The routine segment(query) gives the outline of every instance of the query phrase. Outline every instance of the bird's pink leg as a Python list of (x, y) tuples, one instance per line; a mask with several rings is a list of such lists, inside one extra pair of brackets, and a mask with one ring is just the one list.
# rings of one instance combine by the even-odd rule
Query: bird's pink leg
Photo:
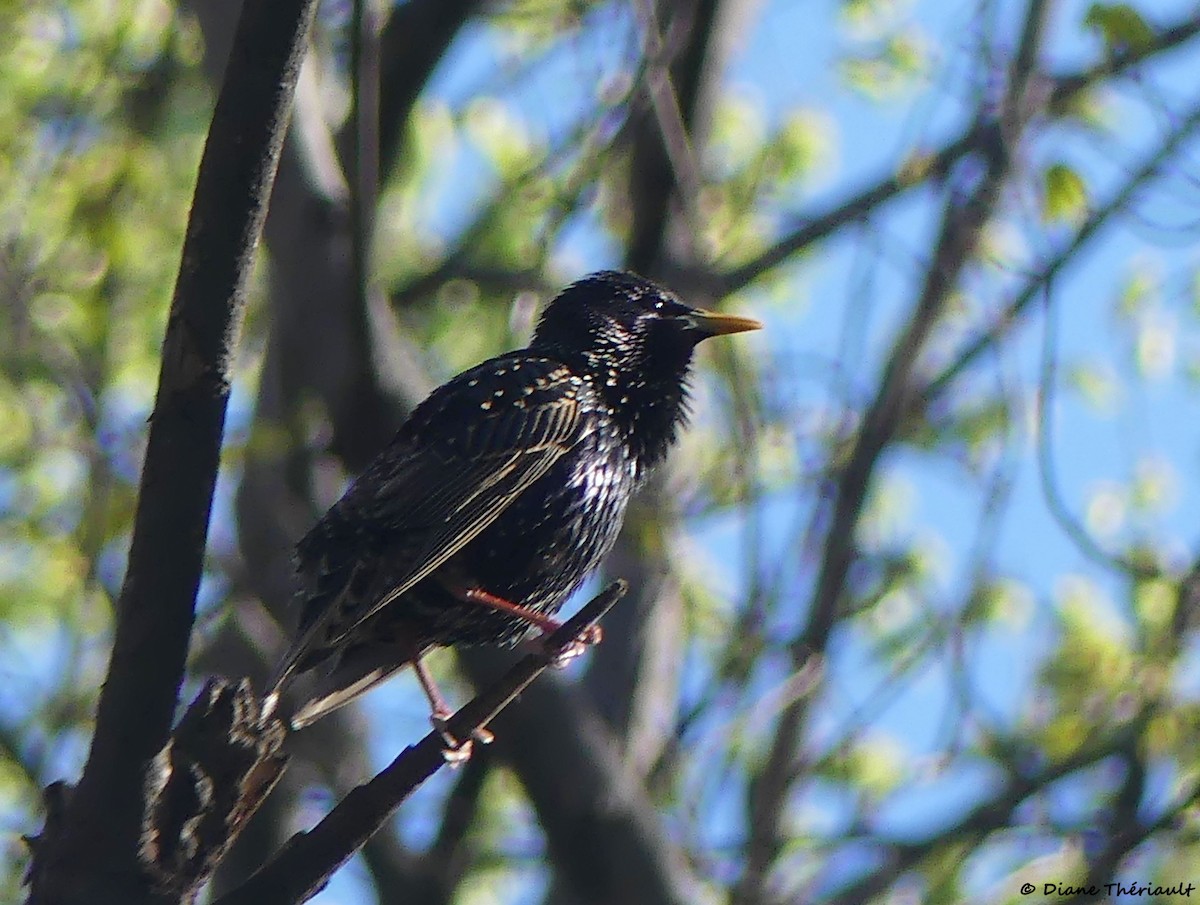
[(431, 707), (430, 721), (446, 743), (446, 747), (443, 751), (444, 758), (452, 766), (456, 766), (467, 761), (471, 755), (474, 741), (478, 741), (482, 744), (490, 744), (494, 739), (493, 733), (481, 727), (474, 731), (472, 739), (460, 741), (449, 732), (446, 725), (451, 713), (445, 700), (419, 654), (412, 659), (414, 671)]
[[(497, 611), (515, 616), (541, 629), (543, 633), (543, 638), (560, 628), (562, 624), (559, 620), (530, 608), (508, 601), (482, 589), (472, 588), (466, 590), (463, 595), (464, 599)], [(560, 669), (580, 655), (590, 646), (600, 643), (603, 635), (600, 625), (592, 625), (587, 628), (569, 645), (556, 655), (553, 665)]]

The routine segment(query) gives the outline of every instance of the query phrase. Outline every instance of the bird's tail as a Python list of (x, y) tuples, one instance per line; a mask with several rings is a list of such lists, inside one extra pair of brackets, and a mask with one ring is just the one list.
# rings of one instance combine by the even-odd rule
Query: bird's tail
[(356, 699), (412, 662), (412, 657), (405, 657), (389, 646), (362, 646), (333, 658), (334, 666), (323, 671), (320, 667), (298, 677), (291, 671), (272, 685), (263, 700), (262, 709), (264, 719), (272, 715), (280, 705), (285, 690), (289, 691), (288, 700), (298, 702), (296, 707), (280, 717), (294, 730), (302, 728)]
[(261, 719), (265, 721), (274, 715), (279, 705), (284, 692), (291, 683), (296, 671), (299, 658), (295, 653), (298, 648), (294, 645), (276, 667), (266, 684), (266, 690), (261, 703)]

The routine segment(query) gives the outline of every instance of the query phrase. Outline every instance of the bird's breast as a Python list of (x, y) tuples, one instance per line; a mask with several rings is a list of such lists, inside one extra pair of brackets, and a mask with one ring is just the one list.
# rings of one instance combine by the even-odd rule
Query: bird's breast
[(601, 428), (589, 431), (578, 445), (561, 458), (505, 512), (481, 538), (483, 566), (488, 578), (502, 579), (506, 564), (523, 562), (528, 580), (512, 582), (508, 590), (532, 606), (556, 607), (603, 558), (619, 533), (627, 504), (635, 484), (635, 470), (623, 448), (612, 440), (612, 431)]

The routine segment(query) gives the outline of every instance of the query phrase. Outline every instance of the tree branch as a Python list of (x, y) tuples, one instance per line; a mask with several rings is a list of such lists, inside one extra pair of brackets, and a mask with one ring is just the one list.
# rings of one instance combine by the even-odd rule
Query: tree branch
[[(214, 905), (291, 905), (308, 900), (327, 884), (330, 877), (386, 822), (405, 799), (444, 764), (445, 740), (436, 729), (415, 745), (408, 747), (374, 779), (352, 791), (312, 830), (295, 835), (281, 852), (238, 888), (221, 897)], [(523, 657), (499, 681), (478, 695), (449, 719), (446, 729), (456, 739), (470, 739), (477, 729), (485, 727), (520, 694), (587, 628), (602, 618), (626, 592), (625, 582), (617, 581), (610, 584), (542, 643), (542, 649)]]
[(147, 782), (146, 811), (142, 840), (142, 859), (154, 876), (156, 889), (167, 891), (179, 902), (192, 902), (282, 774), (287, 759), (281, 749), (287, 732), (279, 720), (262, 721), (258, 700), (247, 680), (232, 684), (221, 679), (210, 679), (187, 711), (156, 761)]
[[(385, 306), (355, 297), (351, 247), (350, 188), (327, 120), (314, 67), (305, 67), (298, 87), (293, 122), (282, 156), (265, 232), (271, 263), (271, 332), (256, 405), (256, 430), (288, 430), (296, 424), (296, 406), (316, 398), (333, 426), (332, 445), (351, 471), (360, 469), (398, 426), (405, 411), (432, 387), (408, 338), (392, 324)], [(296, 447), (280, 456), (258, 446), (250, 451), (237, 496), (238, 536), (246, 570), (232, 597), (255, 595), (269, 612), (284, 620), (294, 590), (291, 546), (312, 518), (308, 479), (309, 452), (294, 431)], [(391, 161), (420, 90), (473, 3), (415, 0), (392, 9), (383, 30), (380, 140)], [(351, 787), (352, 778), (370, 774), (362, 738), (366, 726), (356, 712), (346, 709), (309, 730), (294, 756), (309, 761), (337, 798)], [(213, 885), (218, 894), (242, 881), (279, 846), (288, 811), (300, 790), (299, 769), (284, 775), (283, 788), (269, 799), (223, 863)], [(420, 878), (419, 861), (390, 833), (379, 833), (362, 851), (381, 901), (390, 901)], [(224, 675), (262, 675), (267, 665), (259, 650), (232, 620), (202, 654), (201, 670)], [(189, 2), (204, 31), (205, 69), (217, 81), (239, 0)], [(261, 618), (256, 605), (245, 606), (253, 619)]]
[[(714, 26), (723, 3), (738, 0), (691, 0), (687, 3), (665, 4), (658, 0), (640, 0), (640, 9), (649, 57), (645, 100), (635, 105), (628, 127), (632, 140), (629, 196), (632, 206), (632, 224), (625, 258), (628, 269), (649, 274), (662, 271), (673, 198), (685, 205), (695, 203), (695, 198), (678, 198), (681, 193), (698, 190), (699, 177), (689, 142), (694, 141), (696, 120), (701, 108), (701, 92)], [(676, 21), (686, 23), (677, 30), (682, 47), (675, 51), (661, 40), (655, 27), (654, 5), (670, 10)]]
[(229, 368), (250, 274), (315, 4), (313, 0), (249, 1), (244, 8), (202, 158), (163, 348), (158, 392), (151, 421), (125, 580), (118, 603), (116, 628), (108, 675), (100, 696), (96, 730), (82, 779), (72, 799), (61, 839), (46, 842), (33, 872), (31, 902), (74, 901), (84, 889), (88, 901), (96, 903), (95, 890), (106, 889), (112, 901), (134, 901), (147, 894), (147, 878), (138, 858), (147, 767), (167, 741), (185, 668), (229, 392)]
[(349, 173), (349, 198), (352, 292), (357, 310), (365, 312), (375, 288), (370, 255), (379, 189), (380, 35), (376, 0), (352, 0), (350, 27), (350, 60), (351, 92), (348, 131), (350, 145), (346, 169)]
[(455, 37), (469, 20), (484, 4), (480, 0), (415, 0), (393, 7), (380, 37), (381, 51), (379, 157), (380, 171), (385, 177), (396, 161), (405, 127), (418, 97), (433, 70)]

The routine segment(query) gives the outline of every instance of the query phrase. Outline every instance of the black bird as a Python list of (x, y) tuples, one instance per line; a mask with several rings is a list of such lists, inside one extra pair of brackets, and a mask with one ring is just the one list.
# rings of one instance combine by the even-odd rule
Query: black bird
[(324, 667), (313, 692), (289, 718), (297, 729), (355, 698), (402, 667), (412, 664), (430, 701), (435, 726), (449, 713), (420, 659), (436, 646), (514, 643), (534, 628), (554, 629), (553, 615), (614, 545), (630, 497), (650, 468), (663, 459), (686, 415), (686, 380), (695, 345), (707, 337), (761, 328), (758, 320), (694, 309), (651, 281), (632, 274), (608, 271), (594, 274), (566, 288), (546, 309), (527, 348), (498, 356), (448, 381), (419, 405), (387, 446), (296, 547), (303, 608), (297, 637), (275, 672), (264, 707), (269, 714), (295, 675)]

